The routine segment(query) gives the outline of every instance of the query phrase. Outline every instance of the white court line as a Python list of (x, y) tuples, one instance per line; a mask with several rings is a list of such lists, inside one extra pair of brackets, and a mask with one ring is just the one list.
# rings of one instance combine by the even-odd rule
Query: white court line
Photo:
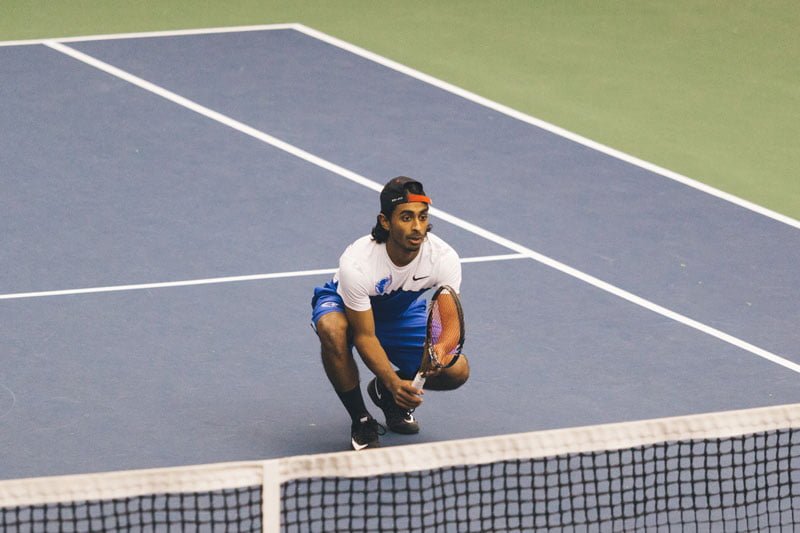
[(793, 227), (800, 229), (800, 221), (774, 211), (690, 178), (597, 142), (560, 127), (481, 96), (362, 48), (301, 24), (294, 24), (293, 27), (298, 31), (391, 69), (488, 108), (577, 143), (609, 156), (678, 182)]
[(85, 42), (89, 41), (168, 37), (198, 35), (232, 33), (275, 30), (297, 29), (297, 25), (292, 23), (274, 24), (226, 27), (157, 31), (107, 34), (84, 36), (6, 41), (0, 41), (0, 47), (39, 45), (52, 41), (56, 41), (64, 43), (71, 42)]
[(527, 258), (527, 256), (519, 253), (509, 254), (486, 256), (475, 257), (469, 258), (462, 258), (460, 263), (467, 263), (490, 262), (519, 259)]
[(197, 103), (93, 57), (55, 41), (47, 41), (42, 44), (114, 76), (215, 121), (254, 138), (322, 168), (344, 177), (377, 192), (381, 192), (382, 186), (375, 182), (281, 140), (277, 138)]
[[(685, 325), (796, 372), (800, 374), (800, 365), (717, 329), (675, 312), (535, 251), (436, 208), (431, 208), (431, 214), (488, 240), (637, 305)], [(308, 162), (335, 173), (379, 193), (383, 185), (258, 130), (131, 74), (60, 43), (49, 41), (45, 43), (49, 47), (171, 101), (298, 157)]]
[(250, 275), (223, 277), (165, 282), (148, 283), (74, 289), (4, 294), (0, 295), (0, 300), (22, 299), (73, 295), (153, 289), (227, 283), (308, 276), (332, 274), (336, 269), (318, 269), (313, 270), (273, 273)]
[(136, 38), (165, 37), (292, 29), (409, 76), (483, 106), (577, 143), (609, 156), (626, 162), (685, 185), (793, 227), (800, 229), (800, 221), (670, 170), (661, 167), (582, 136), (560, 127), (481, 96), (357, 46), (299, 23), (274, 24), (174, 30), (113, 34), (0, 42), (0, 46), (38, 45), (56, 42), (78, 42)]
[[(228, 283), (313, 276), (330, 275), (336, 272), (335, 268), (320, 269), (260, 274), (222, 277), (166, 282), (160, 282), (74, 289), (18, 293), (0, 294), (0, 300), (24, 299), (35, 298), (87, 294), (154, 289)], [(518, 254), (506, 254), (500, 255), (480, 256), (460, 259), (462, 263), (473, 263), (499, 261), (517, 259), (526, 259), (526, 255)]]

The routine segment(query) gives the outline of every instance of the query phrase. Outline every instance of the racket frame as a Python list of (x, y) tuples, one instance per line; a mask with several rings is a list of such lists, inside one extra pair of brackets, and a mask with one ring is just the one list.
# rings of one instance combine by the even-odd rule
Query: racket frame
[[(458, 359), (463, 348), (465, 337), (464, 317), (460, 299), (457, 292), (448, 285), (442, 285), (435, 292), (430, 301), (426, 327), (426, 335), (420, 367), (411, 385), (421, 391), (427, 378), (426, 374), (433, 369), (443, 369), (448, 368), (454, 365)], [(447, 365), (442, 365), (437, 357), (432, 342), (431, 344), (433, 315), (434, 305), (441, 294), (446, 291), (449, 293), (455, 305), (458, 318), (460, 325), (460, 337), (458, 343), (453, 351), (456, 352)]]

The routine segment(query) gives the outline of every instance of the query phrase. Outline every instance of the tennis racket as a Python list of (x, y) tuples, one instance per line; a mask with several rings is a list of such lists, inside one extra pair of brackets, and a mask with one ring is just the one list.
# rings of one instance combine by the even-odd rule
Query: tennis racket
[(451, 287), (444, 285), (436, 290), (430, 302), (428, 312), (426, 338), (423, 349), (423, 355), (420, 368), (412, 384), (416, 389), (422, 389), (428, 374), (432, 371), (450, 367), (456, 362), (461, 352), (465, 338), (464, 319), (462, 309), (458, 295)]

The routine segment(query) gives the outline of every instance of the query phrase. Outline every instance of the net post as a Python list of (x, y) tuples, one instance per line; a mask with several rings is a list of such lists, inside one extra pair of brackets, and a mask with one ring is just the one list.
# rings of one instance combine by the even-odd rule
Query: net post
[(262, 461), (262, 531), (265, 533), (280, 533), (281, 515), (280, 492), (281, 482), (279, 474), (279, 460)]

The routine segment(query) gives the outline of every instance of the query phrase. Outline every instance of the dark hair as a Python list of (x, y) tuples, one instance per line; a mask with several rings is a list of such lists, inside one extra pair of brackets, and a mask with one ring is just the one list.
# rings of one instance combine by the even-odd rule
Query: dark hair
[[(383, 243), (387, 241), (389, 234), (388, 230), (384, 229), (380, 222), (380, 214), (376, 218), (376, 223), (371, 231), (371, 235), (374, 240), (379, 243)], [(402, 178), (409, 181), (402, 182), (402, 189), (411, 194), (425, 195), (422, 184), (409, 178)], [(395, 208), (396, 203), (392, 203), (391, 205), (387, 204), (383, 205), (381, 212), (386, 218), (390, 220)], [(428, 223), (427, 232), (432, 231), (432, 224)], [(389, 187), (388, 183), (384, 191)], [(398, 179), (396, 178), (389, 183)]]
[(371, 232), (372, 237), (375, 241), (379, 243), (383, 243), (387, 241), (389, 233), (388, 230), (383, 228), (380, 222), (380, 215), (378, 215), (376, 223)]

